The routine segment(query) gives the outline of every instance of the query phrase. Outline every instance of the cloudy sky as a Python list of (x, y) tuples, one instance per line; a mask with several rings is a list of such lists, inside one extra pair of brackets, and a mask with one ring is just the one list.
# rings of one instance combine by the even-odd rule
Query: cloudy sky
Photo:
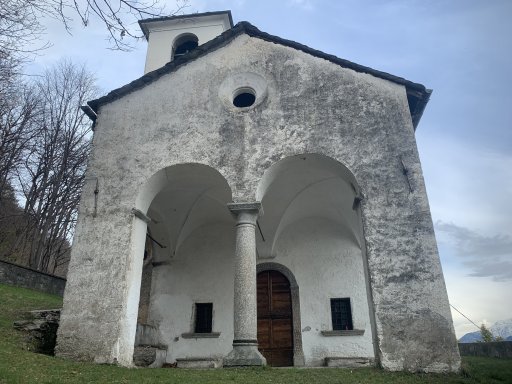
[[(512, 0), (284, 0), (280, 1), (210, 0), (190, 0), (188, 13), (231, 9), (235, 23), (242, 20), (249, 21), (263, 31), (298, 42), (345, 59), (421, 83), (435, 90), (416, 132), (450, 302), (478, 324), (512, 318), (512, 93)], [(101, 25), (94, 21), (86, 29), (75, 24), (72, 37), (66, 33), (58, 22), (48, 20), (46, 38), (54, 45), (39, 56), (28, 70), (35, 74), (63, 57), (85, 63), (96, 76), (99, 85), (106, 93), (143, 75), (146, 42), (137, 42), (132, 52), (126, 53), (108, 50), (109, 45)], [(476, 330), (472, 324), (452, 310), (457, 336)], [(169, 0), (169, 10), (175, 5)]]

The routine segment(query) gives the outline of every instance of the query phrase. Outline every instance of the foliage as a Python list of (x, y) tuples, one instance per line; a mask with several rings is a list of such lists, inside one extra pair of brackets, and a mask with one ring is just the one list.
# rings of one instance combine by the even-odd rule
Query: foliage
[(491, 331), (483, 324), (482, 324), (480, 328), (480, 330), (481, 338), (482, 338), (481, 342), (490, 342), (497, 341), (495, 342), (503, 341), (503, 337), (499, 336), (495, 337)]
[(482, 324), (480, 328), (480, 331), (483, 343), (484, 342), (490, 342), (494, 341), (494, 337), (491, 331), (483, 324)]
[(512, 382), (512, 360), (474, 357), (463, 358), (463, 371), (462, 375), (416, 374), (400, 372), (387, 372), (377, 369), (368, 368), (354, 369), (274, 369), (268, 368), (200, 370), (174, 369), (129, 369), (108, 365), (98, 365), (68, 361), (58, 358), (31, 353), (21, 347), (21, 337), (12, 327), (12, 322), (21, 316), (23, 311), (37, 309), (58, 307), (61, 302), (59, 297), (40, 293), (26, 289), (0, 285), (0, 361), (0, 383), (28, 382), (33, 383), (89, 383), (94, 382), (107, 383), (257, 383), (343, 383), (347, 384), (358, 383), (393, 383), (414, 384), (418, 383), (443, 384), (457, 383), (464, 384)]

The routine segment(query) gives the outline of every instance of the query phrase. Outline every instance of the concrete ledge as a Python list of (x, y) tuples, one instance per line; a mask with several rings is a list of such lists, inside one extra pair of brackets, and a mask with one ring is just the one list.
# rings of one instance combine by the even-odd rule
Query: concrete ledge
[(206, 358), (208, 357), (203, 358), (199, 357), (200, 358), (180, 358), (176, 359), (177, 368), (191, 368), (196, 369), (219, 368), (223, 365), (220, 359), (210, 358)]
[(364, 335), (365, 330), (355, 329), (353, 330), (341, 330), (325, 331), (321, 331), (321, 335), (324, 336), (330, 337), (337, 336), (360, 336)]
[(352, 358), (338, 357), (325, 357), (325, 366), (330, 367), (353, 368), (365, 367), (369, 367), (374, 365), (373, 359), (361, 357)]
[(221, 333), (219, 332), (214, 332), (210, 333), (182, 333), (181, 336), (182, 338), (187, 339), (209, 338), (217, 338), (219, 337)]

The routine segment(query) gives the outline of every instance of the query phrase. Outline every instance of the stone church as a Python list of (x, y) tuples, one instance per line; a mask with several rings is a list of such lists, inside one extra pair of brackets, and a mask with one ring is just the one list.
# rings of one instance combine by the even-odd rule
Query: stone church
[(75, 234), (57, 346), (57, 355), (74, 359), (133, 366), (139, 351), (146, 365), (175, 364), (179, 367), (204, 367), (266, 365), (277, 366), (348, 366), (377, 365), (386, 369), (435, 372), (458, 371), (460, 360), (414, 133), (431, 94), (423, 85), (351, 62), (258, 30), (246, 21), (233, 25), (230, 11), (225, 11), (142, 20), (140, 26), (149, 43), (144, 76), (82, 107), (94, 123), (93, 145)]

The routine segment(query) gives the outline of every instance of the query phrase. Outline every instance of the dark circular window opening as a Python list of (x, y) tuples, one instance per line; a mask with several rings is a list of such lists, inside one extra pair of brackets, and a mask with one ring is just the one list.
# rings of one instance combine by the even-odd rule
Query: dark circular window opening
[(255, 102), (256, 98), (255, 92), (253, 89), (249, 88), (245, 88), (238, 90), (235, 94), (233, 101), (233, 105), (236, 107), (241, 108), (248, 107), (252, 106)]

